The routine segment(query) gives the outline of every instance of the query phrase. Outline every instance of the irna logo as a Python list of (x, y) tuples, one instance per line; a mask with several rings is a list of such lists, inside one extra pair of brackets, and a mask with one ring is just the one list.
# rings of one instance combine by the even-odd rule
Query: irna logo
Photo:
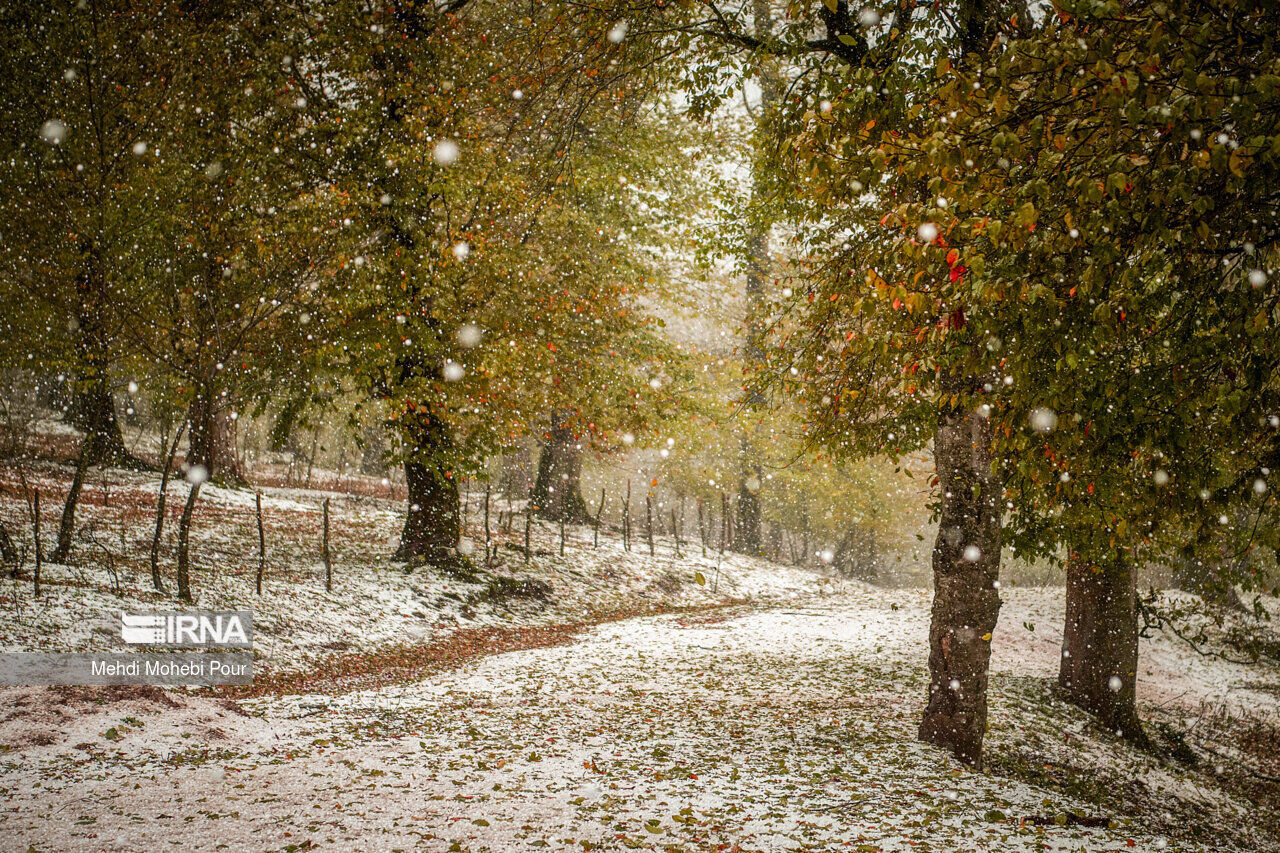
[(133, 645), (161, 645), (175, 647), (239, 648), (251, 648), (252, 630), (252, 611), (213, 612), (209, 611), (177, 612), (136, 614), (121, 613), (121, 638), (125, 643)]

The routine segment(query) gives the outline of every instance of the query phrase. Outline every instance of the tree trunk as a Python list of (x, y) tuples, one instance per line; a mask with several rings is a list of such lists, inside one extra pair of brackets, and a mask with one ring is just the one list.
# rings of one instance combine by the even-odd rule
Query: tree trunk
[[(1208, 604), (1245, 613), (1251, 613), (1235, 588), (1230, 556), (1212, 547), (1214, 539), (1210, 527), (1200, 526), (1192, 542), (1184, 547), (1181, 559), (1176, 565), (1176, 582), (1181, 590), (1198, 595)], [(1242, 520), (1247, 528), (1248, 522)]]
[(118, 464), (125, 467), (142, 468), (147, 467), (128, 453), (124, 443), (107, 382), (108, 370), (111, 358), (108, 346), (110, 335), (107, 325), (111, 302), (102, 268), (101, 253), (93, 243), (86, 241), (80, 246), (85, 266), (76, 278), (77, 300), (74, 315), (76, 330), (76, 355), (81, 367), (72, 407), (73, 420), (87, 435), (81, 452), (89, 451), (85, 463), (89, 465)]
[(89, 432), (83, 440), (73, 479), (65, 501), (60, 522), (56, 547), (51, 559), (52, 563), (63, 564), (69, 557), (74, 534), (75, 518), (79, 499), (93, 450), (94, 436)]
[(997, 586), (1001, 544), (999, 483), (991, 474), (991, 435), (988, 421), (970, 412), (950, 410), (941, 415), (934, 440), (935, 463), (942, 492), (940, 524), (933, 555), (935, 593), (930, 630), (930, 682), (927, 704), (919, 730), (919, 739), (950, 749), (960, 761), (980, 768), (987, 715), (986, 696), (991, 637), (996, 625), (1000, 603)]
[(186, 603), (194, 603), (190, 584), (189, 551), (190, 546), (189, 539), (195, 504), (203, 482), (198, 480), (192, 484), (182, 513), (179, 520), (177, 550), (176, 578), (179, 598)]
[(763, 556), (763, 539), (761, 533), (761, 513), (759, 493), (761, 486), (761, 467), (756, 460), (758, 453), (750, 439), (744, 435), (742, 443), (742, 451), (745, 458), (739, 484), (737, 507), (737, 534), (735, 544), (742, 553), (757, 556)]
[[(767, 330), (760, 314), (765, 299), (765, 286), (771, 262), (768, 247), (771, 222), (764, 207), (768, 192), (762, 175), (756, 171), (753, 175), (752, 199), (753, 209), (747, 232), (748, 245), (745, 284), (746, 308), (746, 337), (744, 350), (750, 371), (762, 366), (765, 360), (763, 340)], [(732, 523), (732, 548), (753, 556), (764, 556), (764, 542), (761, 531), (760, 491), (763, 484), (761, 454), (749, 421), (751, 410), (761, 407), (765, 401), (759, 390), (751, 389), (741, 402), (745, 413), (740, 447), (737, 516)], [(760, 89), (757, 125), (768, 121), (782, 97), (782, 81), (774, 61), (761, 54), (754, 70)], [(773, 27), (773, 8), (769, 0), (754, 0), (752, 7), (754, 34), (763, 42), (769, 40)]]
[(367, 476), (384, 476), (388, 470), (385, 462), (386, 452), (386, 442), (382, 431), (371, 426), (366, 426), (363, 431), (363, 440), (361, 451), (360, 473)]
[(1135, 742), (1144, 743), (1145, 737), (1136, 711), (1135, 696), (1139, 635), (1135, 568), (1126, 556), (1112, 551), (1102, 560), (1093, 560), (1074, 550), (1067, 559), (1066, 615), (1059, 683), (1070, 701), (1098, 717), (1100, 724)]
[(185, 420), (176, 431), (166, 456), (157, 498), (156, 521), (150, 549), (150, 567), (154, 589), (160, 592), (164, 591), (159, 568), (159, 550), (163, 529), (167, 496), (167, 486), (172, 469), (178, 445), (186, 428)]
[(237, 483), (243, 482), (235, 447), (235, 423), (226, 399), (212, 391), (202, 391), (193, 398), (190, 406), (189, 451), (186, 464), (203, 466), (210, 481)]
[(404, 424), (406, 448), (410, 455), (404, 463), (409, 505), (399, 547), (395, 555), (396, 560), (424, 559), (427, 564), (441, 568), (459, 568), (467, 563), (458, 550), (461, 533), (460, 497), (456, 480), (446, 461), (452, 448), (452, 441), (446, 424), (429, 411), (420, 408), (414, 416), (408, 416)]
[(125, 445), (111, 395), (104, 376), (88, 379), (85, 387), (77, 391), (73, 406), (73, 420), (92, 440), (89, 444), (91, 451), (87, 463), (91, 466), (107, 465), (145, 471), (149, 466), (129, 453)]
[(580, 441), (568, 426), (568, 415), (558, 414), (552, 427), (547, 433), (543, 442), (533, 494), (540, 516), (549, 520), (570, 523), (588, 523), (590, 519), (580, 488), (583, 452)]
[(874, 528), (862, 523), (854, 522), (836, 547), (832, 565), (844, 576), (874, 584), (880, 572), (880, 550)]

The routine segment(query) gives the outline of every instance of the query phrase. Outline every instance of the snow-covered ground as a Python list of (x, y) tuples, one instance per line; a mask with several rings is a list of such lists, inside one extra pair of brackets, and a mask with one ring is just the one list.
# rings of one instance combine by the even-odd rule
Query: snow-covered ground
[[(598, 626), (571, 644), (494, 655), (417, 683), (335, 695), (292, 695), (231, 702), (206, 696), (123, 696), (114, 701), (14, 689), (3, 697), (13, 716), (0, 727), (5, 742), (35, 718), (49, 729), (44, 743), (25, 742), (0, 759), (0, 845), (6, 849), (69, 850), (157, 849), (176, 841), (191, 849), (520, 850), (546, 846), (558, 849), (930, 850), (1276, 850), (1276, 841), (1253, 826), (1259, 806), (1215, 783), (1223, 768), (1195, 769), (1139, 752), (1093, 729), (1085, 716), (1055, 699), (1038, 676), (1050, 672), (1058, 650), (1021, 624), (1052, 617), (1056, 590), (1009, 592), (994, 656), (988, 771), (970, 772), (913, 738), (924, 689), (928, 599), (923, 593), (850, 587), (838, 595), (767, 607), (745, 605), (712, 613), (644, 617)], [(1278, 681), (1273, 671), (1253, 690), (1260, 673), (1222, 663), (1209, 682), (1193, 671), (1180, 673), (1194, 689), (1247, 695), (1274, 716)], [(1178, 673), (1165, 670), (1164, 639), (1149, 643), (1144, 681), (1154, 683)], [(1066, 814), (1114, 819), (1107, 829), (1055, 824), (1054, 819)]]
[[(1063, 611), (1061, 589), (1007, 589), (994, 640), (986, 771), (969, 771), (914, 738), (925, 690), (930, 593), (924, 590), (886, 590), (740, 556), (701, 558), (700, 549), (660, 538), (655, 557), (641, 541), (629, 552), (607, 531), (595, 549), (588, 529), (573, 528), (563, 557), (552, 525), (535, 526), (533, 561), (505, 546), (524, 542), (522, 522), (497, 536), (501, 561), (468, 580), (390, 563), (401, 508), (388, 500), (332, 493), (334, 591), (325, 593), (318, 549), (320, 492), (265, 488), (269, 568), (263, 597), (252, 591), (257, 555), (252, 491), (205, 487), (193, 535), (199, 607), (255, 609), (260, 686), (251, 691), (187, 691), (140, 688), (0, 688), (0, 850), (136, 850), (175, 847), (216, 850), (524, 850), (534, 848), (692, 850), (1280, 850), (1276, 750), (1261, 748), (1280, 731), (1280, 672), (1200, 654), (1165, 632), (1144, 640), (1138, 693), (1144, 718), (1163, 755), (1140, 752), (1100, 730), (1053, 694)], [(115, 649), (119, 609), (173, 608), (173, 597), (152, 592), (146, 560), (156, 478), (113, 471), (105, 494), (91, 481), (82, 518), (95, 532), (77, 544), (78, 566), (46, 566), (44, 595), (33, 602), (28, 579), (0, 586), (0, 646), (7, 650)], [(0, 474), (0, 511), (10, 530), (22, 530), (20, 493)], [(56, 495), (63, 470), (32, 471), (34, 482)], [(482, 564), (483, 543), (473, 500), (468, 535)], [(528, 581), (537, 595), (501, 594), (514, 581)], [(169, 500), (175, 514), (186, 487), (179, 483)], [(171, 541), (161, 555), (170, 589)], [(1108, 817), (1106, 828), (1078, 823)]]
[[(491, 543), (497, 546), (497, 562), (485, 568), (483, 527), (474, 495), (471, 499), (466, 541), (478, 570), (474, 578), (449, 577), (425, 567), (410, 571), (390, 561), (403, 523), (403, 503), (342, 493), (275, 488), (262, 489), (268, 554), (262, 597), (256, 595), (257, 533), (253, 491), (205, 485), (199, 495), (192, 534), (192, 581), (198, 609), (252, 609), (259, 673), (312, 668), (332, 656), (437, 640), (458, 629), (590, 622), (616, 615), (715, 605), (737, 600), (788, 600), (839, 584), (822, 574), (732, 554), (721, 556), (683, 541), (679, 557), (673, 539), (658, 537), (654, 557), (639, 534), (627, 552), (617, 534), (602, 530), (598, 549), (588, 527), (569, 527), (563, 556), (556, 525), (535, 521), (531, 539), (536, 556), (526, 564), (523, 553), (524, 517), (518, 514), (509, 532), (499, 528), (497, 514), (508, 506), (495, 500), (491, 508)], [(119, 611), (181, 608), (172, 595), (173, 536), (188, 486), (180, 480), (171, 486), (161, 564), (168, 596), (153, 591), (147, 559), (159, 479), (152, 475), (113, 471), (108, 486), (89, 481), (77, 519), (81, 529), (71, 566), (44, 564), (42, 596), (35, 600), (29, 581), (0, 584), (0, 651), (62, 651), (119, 650)], [(321, 501), (330, 498), (334, 590), (326, 592), (320, 551)], [(0, 508), (8, 529), (27, 535), (26, 507), (14, 482)], [(64, 471), (46, 468), (31, 478), (48, 495), (65, 493)], [(46, 500), (43, 513), (47, 552), (61, 507)]]

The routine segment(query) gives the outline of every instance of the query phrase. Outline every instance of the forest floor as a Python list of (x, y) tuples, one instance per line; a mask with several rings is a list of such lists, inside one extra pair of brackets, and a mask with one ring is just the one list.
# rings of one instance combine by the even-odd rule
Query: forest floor
[[(928, 591), (880, 589), (762, 560), (706, 558), (687, 544), (678, 558), (670, 538), (626, 552), (611, 532), (593, 549), (590, 530), (575, 527), (563, 558), (552, 526), (534, 529), (535, 559), (502, 549), (506, 562), (465, 579), (403, 569), (386, 561), (398, 514), (391, 500), (333, 493), (335, 589), (326, 594), (318, 570), (318, 492), (266, 488), (269, 572), (263, 597), (252, 594), (257, 538), (251, 491), (210, 488), (197, 517), (195, 583), (202, 608), (255, 608), (260, 681), (253, 689), (0, 688), (0, 850), (524, 850), (528, 849), (771, 850), (1280, 850), (1280, 670), (1230, 660), (1240, 655), (1210, 623), (1209, 657), (1165, 631), (1144, 639), (1138, 698), (1155, 749), (1139, 750), (1097, 728), (1053, 691), (1062, 620), (1061, 589), (1007, 589), (994, 644), (986, 770), (970, 771), (914, 738), (927, 675)], [(78, 547), (79, 565), (47, 568), (45, 595), (33, 603), (29, 580), (7, 584), (0, 602), (0, 642), (5, 650), (109, 649), (119, 609), (174, 606), (151, 590), (144, 556), (156, 478), (113, 471), (104, 496), (90, 489), (83, 520), (96, 528)], [(0, 515), (13, 532), (26, 509), (11, 477), (0, 475)], [(25, 472), (47, 494), (57, 494), (66, 470), (52, 466)], [(498, 576), (530, 582), (528, 595)], [(473, 496), (470, 535), (478, 539)]]

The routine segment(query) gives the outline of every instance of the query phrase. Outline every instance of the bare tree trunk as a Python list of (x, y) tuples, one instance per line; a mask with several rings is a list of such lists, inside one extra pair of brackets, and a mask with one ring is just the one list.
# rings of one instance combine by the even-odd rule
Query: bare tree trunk
[(383, 476), (387, 473), (386, 458), (386, 441), (382, 431), (373, 426), (365, 426), (362, 435), (360, 472), (367, 476)]
[(18, 553), (6, 528), (2, 521), (0, 521), (0, 561), (5, 565), (12, 566), (11, 577), (17, 577)]
[(167, 485), (172, 471), (177, 449), (187, 425), (185, 420), (178, 428), (166, 454), (158, 494), (155, 526), (150, 549), (150, 565), (153, 587), (160, 592), (164, 592), (163, 584), (159, 568), (159, 550), (163, 530), (167, 493)]
[(33, 525), (34, 555), (33, 596), (38, 598), (40, 594), (41, 572), (43, 560), (43, 551), (41, 539), (41, 523), (40, 492), (36, 488), (33, 492), (33, 504), (32, 511)]
[(73, 410), (74, 420), (92, 441), (89, 462), (90, 466), (109, 465), (144, 471), (148, 466), (130, 453), (125, 445), (105, 375), (99, 375), (84, 381), (86, 386), (76, 392)]
[[(758, 173), (753, 176), (753, 217), (749, 224), (746, 278), (747, 336), (744, 349), (750, 370), (764, 362), (763, 340), (765, 328), (759, 313), (765, 297), (764, 291), (770, 265), (768, 243), (771, 224), (763, 206), (767, 194), (762, 176)], [(761, 511), (759, 494), (763, 484), (763, 468), (760, 461), (761, 452), (744, 418), (740, 449), (737, 514), (731, 548), (753, 556), (762, 556)], [(756, 62), (755, 76), (760, 88), (760, 96), (758, 121), (767, 121), (781, 97), (781, 81), (772, 60), (762, 55)], [(767, 41), (773, 28), (772, 10), (770, 0), (753, 0), (753, 32), (762, 42)], [(752, 390), (744, 397), (743, 406), (748, 413), (765, 402), (759, 391)]]
[(626, 494), (623, 515), (623, 542), (625, 551), (630, 551), (631, 529), (630, 516), (631, 482), (628, 478), (626, 488)]
[(598, 549), (599, 543), (598, 538), (600, 525), (602, 521), (603, 510), (605, 503), (605, 488), (601, 487), (600, 500), (594, 521), (593, 540), (593, 547)]
[(706, 556), (707, 534), (704, 516), (704, 506), (702, 498), (698, 498), (697, 503), (697, 514), (698, 526), (701, 544), (701, 554), (704, 559)]
[(719, 553), (723, 555), (728, 545), (729, 533), (729, 504), (727, 496), (724, 492), (721, 492), (721, 515)]
[(491, 536), (490, 523), (490, 514), (491, 484), (486, 482), (484, 498), (483, 519), (483, 525), (485, 540), (485, 564), (487, 567), (490, 563)]
[(645, 502), (646, 506), (646, 532), (650, 556), (655, 555), (654, 534), (653, 526), (652, 503), (651, 495), (646, 494)]
[(735, 549), (752, 556), (763, 556), (763, 538), (761, 534), (761, 514), (759, 492), (762, 483), (761, 474), (762, 468), (754, 459), (759, 452), (745, 435), (742, 442), (742, 451), (745, 461), (739, 483), (737, 507)]
[(1118, 551), (1109, 551), (1103, 559), (1093, 560), (1074, 550), (1069, 554), (1067, 568), (1066, 616), (1059, 683), (1070, 701), (1097, 717), (1101, 725), (1137, 743), (1147, 742), (1136, 711), (1135, 697), (1139, 636), (1135, 569), (1126, 555)]
[(329, 540), (330, 536), (329, 510), (330, 500), (327, 496), (322, 503), (322, 537), (321, 544), (322, 558), (325, 571), (325, 584), (326, 592), (332, 592), (332, 569)]
[(260, 558), (255, 580), (256, 595), (262, 596), (262, 586), (265, 573), (265, 533), (262, 509), (262, 493), (258, 490), (255, 494), (255, 502)]
[(189, 538), (195, 504), (203, 482), (198, 480), (192, 484), (182, 513), (179, 522), (177, 552), (177, 576), (178, 596), (183, 602), (194, 603), (190, 585), (189, 562)]
[(74, 313), (77, 332), (75, 345), (81, 371), (72, 406), (73, 420), (85, 433), (82, 455), (87, 451), (86, 465), (116, 464), (123, 467), (142, 468), (147, 467), (130, 454), (125, 446), (108, 385), (108, 370), (110, 362), (108, 317), (111, 301), (102, 267), (102, 254), (96, 245), (86, 240), (80, 245), (84, 266), (76, 278), (77, 302)]
[(64, 564), (69, 557), (73, 539), (77, 507), (92, 453), (93, 435), (87, 433), (83, 440), (73, 479), (64, 504), (55, 551), (51, 558), (53, 563)]
[(532, 489), (530, 489), (529, 495), (526, 506), (524, 536), (524, 547), (525, 545), (524, 561), (526, 564), (530, 562), (532, 554), (531, 539), (531, 528), (532, 516), (534, 509), (534, 505), (532, 497)]
[(940, 524), (933, 555), (934, 595), (930, 633), (930, 681), (927, 704), (919, 730), (919, 739), (949, 749), (961, 762), (980, 767), (987, 719), (987, 690), (991, 640), (1000, 607), (997, 585), (1001, 550), (1000, 485), (991, 473), (991, 435), (988, 421), (971, 412), (950, 410), (941, 414), (934, 440), (934, 453), (942, 496)]

